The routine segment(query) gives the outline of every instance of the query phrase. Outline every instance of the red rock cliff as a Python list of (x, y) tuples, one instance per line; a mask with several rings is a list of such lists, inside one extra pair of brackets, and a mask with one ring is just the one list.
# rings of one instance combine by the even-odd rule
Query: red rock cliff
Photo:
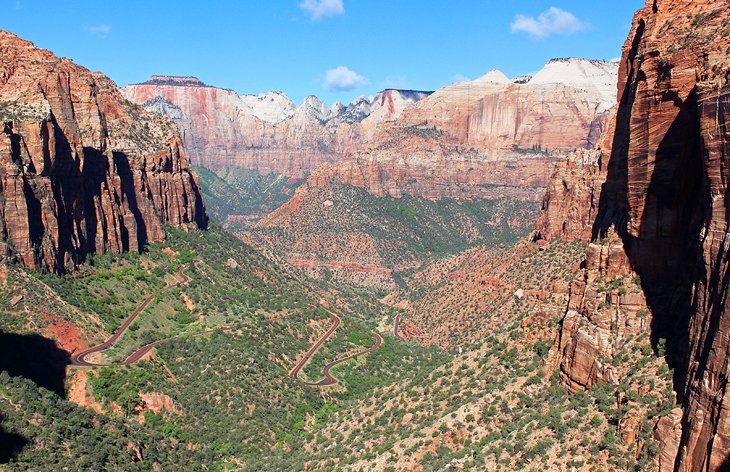
[(334, 178), (346, 184), (367, 187), (374, 195), (474, 198), (484, 193), (485, 187), (497, 184), (524, 187), (545, 187), (553, 164), (549, 158), (580, 148), (592, 149), (608, 123), (615, 98), (617, 63), (578, 59), (560, 59), (551, 61), (531, 79), (515, 83), (496, 70), (476, 80), (446, 86), (433, 93), (391, 90), (382, 91), (372, 101), (362, 97), (348, 106), (337, 104), (330, 110), (315, 97), (309, 97), (297, 108), (284, 94), (239, 95), (232, 91), (208, 87), (193, 79), (155, 77), (147, 83), (125, 87), (122, 92), (131, 100), (159, 113), (172, 117), (183, 129), (185, 146), (194, 163), (214, 169), (234, 165), (266, 173), (275, 172), (297, 177), (325, 168), (312, 182)]
[[(593, 244), (584, 278), (574, 288), (561, 339), (563, 377), (574, 388), (585, 387), (597, 379), (610, 380), (610, 372), (602, 371), (599, 359), (612, 357), (609, 339), (615, 339), (614, 327), (626, 326), (648, 330), (655, 343), (659, 338), (667, 338), (668, 358), (675, 371), (675, 388), (684, 407), (680, 441), (674, 447), (675, 466), (663, 466), (662, 470), (699, 471), (727, 470), (730, 464), (730, 399), (727, 395), (730, 340), (730, 314), (725, 304), (730, 278), (727, 255), (730, 244), (728, 185), (730, 178), (730, 33), (730, 6), (726, 0), (650, 0), (635, 16), (632, 30), (624, 47), (619, 73), (619, 102), (610, 147), (606, 180), (602, 188), (593, 234), (596, 239), (616, 234), (621, 238), (602, 248)], [(633, 270), (640, 276), (646, 302), (653, 312), (652, 322), (645, 327), (633, 323), (635, 309), (627, 313), (618, 305), (608, 326), (600, 308), (588, 306), (586, 301), (596, 298), (595, 274), (625, 274)]]
[(164, 238), (164, 224), (206, 226), (206, 217), (197, 179), (191, 172), (176, 127), (167, 119), (147, 112), (123, 99), (113, 82), (101, 74), (91, 72), (65, 58), (61, 59), (10, 33), (0, 31), (0, 114), (3, 129), (0, 138), (0, 230), (3, 238), (22, 263), (40, 269), (58, 272), (73, 266), (90, 253), (118, 252), (141, 249), (144, 244)]
[(551, 61), (531, 79), (515, 83), (498, 71), (493, 71), (476, 80), (446, 86), (405, 108), (397, 119), (380, 122), (374, 130), (363, 126), (363, 135), (368, 138), (361, 150), (347, 155), (337, 163), (315, 171), (307, 182), (313, 186), (333, 178), (345, 184), (368, 188), (373, 195), (400, 197), (406, 194), (434, 199), (447, 198), (467, 199), (511, 195), (520, 200), (539, 201), (549, 180), (555, 157), (574, 151), (594, 148), (609, 122), (615, 99), (617, 63), (578, 59), (557, 59)]
[(387, 90), (377, 95), (372, 102), (366, 97), (359, 98), (348, 106), (337, 103), (330, 109), (316, 97), (309, 96), (297, 107), (284, 93), (274, 92), (257, 95), (240, 95), (231, 90), (207, 86), (193, 78), (153, 76), (148, 82), (124, 87), (121, 91), (127, 98), (151, 111), (172, 117), (183, 132), (184, 145), (194, 164), (217, 170), (226, 166), (235, 166), (256, 170), (263, 174), (275, 172), (301, 179), (313, 169), (338, 161), (343, 154), (359, 148), (379, 123), (397, 118), (406, 105), (427, 96), (429, 92)]

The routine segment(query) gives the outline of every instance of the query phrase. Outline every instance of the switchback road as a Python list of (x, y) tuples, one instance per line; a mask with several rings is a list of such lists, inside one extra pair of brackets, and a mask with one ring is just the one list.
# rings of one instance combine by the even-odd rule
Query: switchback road
[(100, 352), (113, 347), (129, 327), (158, 294), (169, 291), (177, 287), (188, 283), (191, 279), (183, 272), (190, 264), (182, 264), (177, 272), (178, 281), (161, 289), (157, 292), (147, 297), (116, 331), (112, 336), (102, 343), (98, 345), (72, 355), (70, 361), (71, 365), (88, 367), (101, 366), (117, 366), (130, 365), (137, 362), (158, 345), (172, 338), (159, 340), (144, 346), (130, 355), (127, 359), (119, 363), (103, 364), (87, 361), (86, 357), (94, 353)]

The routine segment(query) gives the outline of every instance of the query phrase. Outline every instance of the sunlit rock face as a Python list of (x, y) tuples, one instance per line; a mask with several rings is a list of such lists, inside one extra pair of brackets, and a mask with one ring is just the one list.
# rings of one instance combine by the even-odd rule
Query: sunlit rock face
[[(604, 304), (600, 308), (590, 305), (596, 294), (595, 275), (612, 270), (622, 273), (633, 271), (639, 275), (648, 307), (654, 312), (652, 322), (644, 328), (655, 340), (666, 337), (670, 364), (675, 370), (675, 385), (684, 408), (683, 414), (674, 410), (656, 431), (663, 448), (659, 462), (662, 470), (727, 470), (730, 453), (730, 419), (726, 395), (730, 317), (726, 303), (728, 279), (728, 206), (727, 199), (730, 101), (728, 78), (730, 71), (730, 37), (727, 33), (730, 7), (726, 1), (651, 0), (634, 17), (632, 30), (625, 44), (619, 70), (618, 103), (613, 129), (600, 156), (606, 175), (598, 177), (601, 191), (591, 236), (610, 242), (591, 246), (586, 262), (585, 276), (573, 290), (561, 337), (563, 357), (561, 369), (565, 382), (576, 390), (598, 380), (611, 380), (609, 371), (602, 368), (600, 359), (609, 358), (616, 327), (632, 326), (633, 310), (614, 309)], [(568, 213), (560, 202), (569, 192), (553, 192), (558, 220)], [(537, 231), (559, 236), (560, 230), (545, 224)], [(590, 195), (599, 188), (594, 185), (575, 193)], [(592, 196), (584, 202), (588, 206), (595, 201)], [(613, 234), (619, 240), (611, 244)]]
[(164, 225), (204, 227), (206, 215), (197, 180), (190, 170), (177, 129), (169, 119), (148, 112), (124, 99), (113, 82), (100, 73), (94, 73), (65, 59), (61, 59), (8, 32), (0, 32), (0, 109), (3, 131), (0, 141), (0, 228), (4, 240), (17, 258), (30, 267), (58, 272), (73, 267), (89, 253), (119, 252), (142, 249), (145, 243), (165, 238)]

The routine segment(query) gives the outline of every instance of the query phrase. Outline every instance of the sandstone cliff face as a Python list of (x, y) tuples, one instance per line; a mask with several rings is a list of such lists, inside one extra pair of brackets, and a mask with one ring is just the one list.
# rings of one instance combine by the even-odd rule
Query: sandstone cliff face
[(500, 155), (514, 155), (515, 151), (529, 153), (534, 150), (559, 151), (594, 147), (610, 117), (610, 109), (615, 105), (615, 90), (617, 78), (617, 63), (578, 59), (556, 59), (547, 63), (543, 69), (525, 83), (513, 83), (498, 71), (493, 71), (478, 80), (459, 83), (444, 87), (405, 110), (395, 125), (408, 131), (408, 127), (434, 128), (453, 138), (461, 145)]
[[(654, 341), (666, 337), (670, 363), (675, 369), (675, 387), (685, 408), (681, 424), (681, 440), (676, 441), (676, 433), (666, 433), (664, 442), (671, 445), (677, 471), (722, 470), (730, 465), (730, 400), (726, 398), (730, 317), (726, 303), (729, 274), (727, 263), (729, 226), (727, 197), (730, 101), (730, 40), (729, 29), (730, 7), (726, 1), (653, 0), (637, 13), (630, 35), (624, 47), (619, 74), (619, 102), (610, 149), (606, 181), (602, 189), (593, 236), (602, 238), (617, 234), (621, 242), (594, 251), (627, 255), (618, 272), (626, 274), (633, 270), (640, 276), (646, 302), (654, 314), (648, 328)], [(562, 371), (569, 386), (582, 387), (600, 378), (608, 379), (610, 375), (596, 363), (603, 357), (611, 357), (611, 345), (603, 342), (602, 331), (631, 323), (633, 315), (614, 311), (611, 328), (604, 326), (607, 320), (605, 311), (586, 309), (586, 300), (592, 300), (596, 287), (587, 268), (584, 286), (574, 287), (562, 337), (563, 356)], [(604, 259), (588, 253), (587, 266)], [(662, 470), (669, 469), (666, 452), (662, 452)], [(592, 271), (604, 270), (601, 263)]]
[(122, 92), (127, 98), (151, 111), (171, 117), (181, 127), (185, 147), (193, 163), (216, 170), (228, 166), (237, 166), (258, 171), (263, 174), (274, 172), (301, 179), (312, 170), (325, 164), (337, 162), (342, 154), (359, 148), (381, 122), (396, 119), (407, 105), (427, 96), (429, 92), (387, 90), (377, 95), (372, 102), (364, 96), (346, 106), (338, 102), (330, 109), (314, 96), (307, 97), (301, 105), (297, 107), (284, 93), (276, 92), (255, 95), (240, 95), (233, 91), (207, 86), (193, 78), (161, 77), (155, 76), (145, 83), (123, 87)]
[(591, 238), (591, 228), (597, 214), (601, 186), (606, 176), (602, 164), (602, 149), (595, 150), (580, 150), (557, 162), (543, 198), (541, 213), (536, 225), (535, 239), (576, 241), (589, 242)]
[(477, 80), (447, 86), (434, 93), (390, 90), (379, 93), (372, 101), (362, 97), (348, 106), (337, 103), (330, 110), (315, 97), (309, 97), (298, 108), (283, 94), (273, 93), (251, 96), (206, 86), (195, 79), (154, 77), (148, 83), (124, 87), (126, 97), (152, 111), (170, 116), (181, 126), (186, 149), (194, 163), (213, 169), (234, 165), (264, 173), (275, 172), (298, 178), (328, 167), (312, 179), (312, 184), (333, 178), (343, 183), (368, 188), (374, 195), (398, 197), (407, 194), (431, 198), (477, 198), (495, 184), (523, 187), (546, 187), (552, 167), (551, 158), (575, 149), (592, 149), (607, 126), (615, 99), (617, 64), (577, 59), (552, 60), (534, 77), (513, 82), (496, 70)]
[(8, 32), (0, 32), (0, 112), (3, 129), (0, 139), (0, 232), (23, 264), (43, 270), (60, 271), (73, 266), (90, 253), (118, 252), (141, 249), (146, 242), (164, 239), (164, 224), (205, 226), (206, 216), (196, 177), (191, 173), (176, 129), (169, 120), (144, 111), (124, 100), (113, 83), (107, 78), (40, 49)]
[(447, 86), (405, 108), (397, 119), (381, 122), (372, 135), (364, 134), (368, 139), (362, 150), (346, 155), (337, 163), (314, 172), (308, 182), (313, 185), (333, 178), (343, 183), (368, 188), (373, 195), (399, 197), (407, 194), (436, 200), (442, 198), (489, 198), (517, 192), (516, 198), (530, 200), (541, 196), (549, 180), (555, 158), (576, 150), (593, 149), (608, 125), (615, 101), (617, 64), (576, 59), (551, 60), (536, 76), (515, 83), (498, 71), (493, 71), (479, 79)]
[(545, 156), (499, 159), (488, 157), (476, 150), (462, 148), (447, 137), (428, 129), (424, 135), (395, 132), (389, 136), (381, 136), (378, 146), (369, 150), (345, 156), (339, 163), (317, 169), (308, 179), (306, 185), (314, 187), (324, 185), (333, 180), (349, 185), (366, 188), (372, 195), (399, 198), (405, 195), (417, 196), (433, 200), (448, 198), (463, 200), (509, 197), (522, 201), (536, 202), (541, 200), (554, 160)]

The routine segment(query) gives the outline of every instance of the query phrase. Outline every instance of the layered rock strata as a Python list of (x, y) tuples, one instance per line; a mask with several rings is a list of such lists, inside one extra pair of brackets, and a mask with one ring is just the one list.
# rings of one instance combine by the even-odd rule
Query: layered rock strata
[[(661, 452), (661, 470), (698, 471), (726, 470), (730, 465), (730, 419), (727, 387), (730, 317), (726, 303), (728, 280), (728, 219), (727, 184), (729, 178), (730, 134), (728, 123), (730, 116), (730, 6), (726, 1), (650, 0), (636, 15), (620, 62), (618, 105), (609, 151), (603, 155), (609, 161), (593, 230), (594, 239), (618, 236), (621, 241), (591, 249), (621, 262), (618, 274), (634, 272), (639, 276), (647, 304), (653, 314), (649, 326), (638, 326), (650, 334), (655, 345), (665, 338), (670, 365), (675, 368), (675, 388), (684, 407), (680, 424), (675, 410), (656, 435), (668, 449)], [(603, 308), (590, 307), (600, 279), (589, 275), (608, 269), (603, 257), (588, 252), (585, 282), (574, 288), (561, 339), (563, 349), (562, 374), (570, 387), (583, 388), (598, 380), (611, 380), (600, 359), (611, 359), (611, 336), (617, 327), (632, 323), (633, 315), (617, 309), (610, 316)]]
[(19, 260), (30, 267), (57, 272), (73, 267), (90, 253), (119, 252), (142, 249), (145, 243), (165, 238), (164, 225), (205, 227), (206, 217), (198, 183), (187, 162), (178, 131), (169, 119), (148, 112), (124, 99), (113, 82), (100, 73), (94, 73), (6, 32), (0, 32), (0, 116), (3, 128), (0, 137), (0, 232)]
[(605, 130), (615, 101), (617, 63), (573, 59), (551, 60), (535, 77), (512, 81), (498, 71), (493, 71), (478, 79), (446, 86), (434, 93), (396, 90), (385, 90), (370, 100), (363, 97), (346, 106), (339, 103), (330, 108), (315, 97), (308, 97), (298, 108), (281, 92), (251, 96), (206, 86), (195, 79), (154, 77), (147, 83), (125, 87), (122, 92), (131, 100), (175, 120), (182, 128), (185, 146), (194, 163), (213, 169), (234, 165), (265, 173), (274, 172), (298, 178), (325, 167), (329, 167), (314, 178), (313, 184), (333, 178), (345, 184), (366, 187), (375, 195), (401, 196), (405, 194), (430, 198), (480, 198), (493, 185), (516, 187), (545, 187), (552, 168), (551, 159), (576, 149), (591, 149)]
[(256, 95), (240, 95), (231, 90), (207, 86), (195, 78), (153, 76), (148, 82), (124, 87), (121, 92), (130, 100), (143, 106), (148, 110), (171, 117), (182, 129), (185, 148), (194, 164), (217, 170), (227, 166), (237, 166), (258, 171), (263, 174), (278, 173), (301, 179), (312, 170), (325, 164), (337, 162), (343, 153), (359, 149), (380, 123), (397, 118), (406, 106), (427, 96), (430, 92), (387, 90), (376, 95), (373, 100), (362, 96), (346, 106), (338, 101), (330, 108), (315, 96), (309, 96), (298, 107), (282, 92), (273, 92)]

